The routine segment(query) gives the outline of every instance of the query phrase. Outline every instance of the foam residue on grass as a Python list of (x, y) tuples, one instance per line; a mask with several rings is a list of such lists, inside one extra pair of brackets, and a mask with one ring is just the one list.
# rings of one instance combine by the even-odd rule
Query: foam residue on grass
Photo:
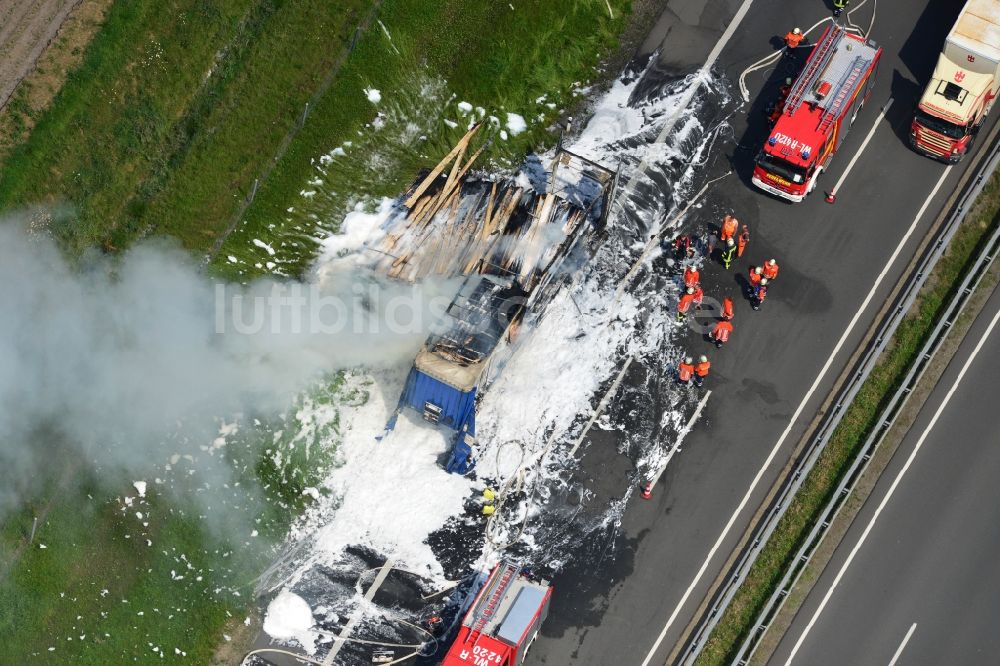
[(506, 126), (511, 136), (516, 136), (527, 130), (527, 123), (524, 118), (520, 114), (508, 112)]
[[(398, 171), (444, 145), (438, 129), (441, 119), (447, 111), (450, 95), (444, 82), (424, 76), (419, 76), (380, 101), (376, 124), (370, 123), (348, 140), (313, 158), (307, 182), (310, 196), (299, 195), (280, 217), (269, 224), (268, 235), (276, 256), (267, 255), (254, 242), (249, 230), (237, 229), (227, 242), (227, 251), (239, 257), (240, 263), (225, 270), (226, 274), (242, 280), (265, 271), (278, 275), (306, 274), (313, 267), (323, 265), (330, 251), (328, 244), (341, 242), (343, 222), (354, 219), (351, 215), (378, 207), (387, 194), (396, 195), (397, 191), (385, 192), (386, 174)], [(273, 261), (273, 268), (265, 268), (266, 261)]]

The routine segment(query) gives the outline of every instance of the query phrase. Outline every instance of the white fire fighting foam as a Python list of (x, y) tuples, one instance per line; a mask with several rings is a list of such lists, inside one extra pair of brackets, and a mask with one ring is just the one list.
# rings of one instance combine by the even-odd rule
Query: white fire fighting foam
[[(314, 550), (285, 585), (290, 588), (316, 563), (335, 563), (348, 545), (360, 545), (397, 560), (397, 566), (443, 582), (444, 572), (426, 543), (427, 537), (463, 510), (463, 503), (479, 486), (466, 478), (446, 473), (437, 462), (450, 448), (450, 435), (421, 421), (418, 415), (403, 412), (394, 430), (377, 442), (399, 398), (410, 365), (380, 375), (368, 374), (370, 398), (359, 407), (340, 407), (341, 432), (336, 451), (337, 463), (323, 485), (328, 491), (293, 529), (292, 540), (312, 539)], [(546, 455), (550, 436), (565, 438), (597, 400), (595, 396), (628, 355), (640, 355), (662, 346), (675, 323), (664, 307), (651, 309), (627, 292), (614, 304), (616, 282), (601, 276), (596, 266), (586, 266), (574, 289), (561, 292), (482, 400), (476, 424), (482, 446), (477, 469), (482, 476), (506, 476)], [(672, 158), (695, 164), (706, 149), (707, 139), (700, 145), (684, 147), (689, 135), (701, 126), (692, 112), (681, 122), (669, 144), (653, 144), (653, 138), (686, 93), (690, 80), (659, 96), (632, 107), (629, 103), (637, 83), (619, 81), (595, 104), (594, 117), (570, 149), (614, 168), (620, 158), (626, 161), (622, 182), (626, 182), (637, 163), (644, 161), (654, 166)], [(351, 252), (377, 233), (392, 205), (387, 199), (373, 215), (357, 210), (346, 218), (340, 233), (327, 239), (315, 272), (321, 278), (331, 265), (351, 261)], [(662, 202), (659, 209), (645, 213), (659, 219), (672, 202)], [(279, 622), (282, 606), (269, 608), (268, 619)], [(690, 180), (694, 167), (689, 166), (680, 181)], [(613, 226), (623, 214), (618, 209), (610, 218)], [(680, 416), (669, 411), (663, 418), (674, 422)], [(641, 318), (644, 333), (634, 335)], [(504, 447), (507, 442), (518, 442), (520, 447)]]
[(270, 602), (263, 626), (264, 630), (272, 637), (279, 640), (294, 640), (309, 654), (314, 654), (316, 650), (315, 644), (318, 637), (313, 628), (315, 623), (312, 611), (308, 603), (303, 598), (288, 590), (283, 590)]

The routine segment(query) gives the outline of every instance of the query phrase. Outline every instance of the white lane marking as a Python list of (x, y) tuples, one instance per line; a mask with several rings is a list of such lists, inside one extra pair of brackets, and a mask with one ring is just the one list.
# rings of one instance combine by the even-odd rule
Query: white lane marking
[(710, 396), (712, 391), (708, 390), (699, 402), (695, 411), (684, 428), (679, 434), (678, 438), (675, 444), (671, 449), (663, 463), (655, 475), (650, 481), (649, 488), (651, 490), (659, 480), (673, 456), (679, 451), (683, 440), (690, 431), (700, 415)]
[(350, 636), (356, 626), (364, 615), (365, 609), (387, 577), (396, 562), (392, 558), (384, 563), (364, 597), (365, 603), (359, 606), (337, 637), (330, 651), (322, 662), (323, 666), (330, 666), (335, 658), (343, 647), (346, 639)]
[[(695, 76), (695, 85), (691, 86), (680, 101), (673, 114), (667, 121), (652, 145), (662, 143), (673, 129), (698, 91), (705, 82), (705, 76), (717, 60), (723, 49), (730, 40), (748, 11), (753, 0), (744, 0), (725, 31), (713, 48), (708, 57)], [(627, 184), (626, 189), (632, 189), (638, 180), (643, 174), (648, 165), (646, 158), (644, 156), (632, 177)]]
[(606, 407), (608, 402), (617, 391), (634, 357), (630, 356), (624, 365), (613, 383), (600, 402), (597, 408), (569, 452), (572, 457), (576, 452), (594, 423), (600, 416)]
[(993, 330), (1000, 318), (1000, 310), (998, 310), (988, 327), (963, 365), (956, 379), (948, 391), (929, 423), (921, 434), (911, 453), (877, 508), (858, 541), (851, 551), (824, 597), (794, 646), (785, 664), (789, 666), (836, 589), (848, 568), (871, 532), (878, 518), (888, 503), (903, 477), (910, 467), (926, 439), (950, 401), (957, 388)]
[(738, 517), (742, 513), (755, 489), (774, 459), (806, 405), (825, 376), (839, 352), (874, 296), (878, 288), (916, 228), (917, 224), (953, 167), (949, 165), (943, 171), (939, 179), (918, 212), (906, 233), (899, 240), (894, 251), (864, 300), (828, 357), (820, 372), (798, 406), (778, 440), (754, 478), (738, 506), (731, 516), (690, 584), (667, 620), (656, 641), (641, 666), (648, 666), (667, 633), (703, 576), (716, 553), (728, 535)]
[(897, 661), (911, 637), (917, 627), (917, 623), (915, 621), (911, 626), (901, 642), (888, 665), (889, 666), (896, 666)]
[(884, 106), (872, 127), (858, 150), (852, 158), (847, 167), (830, 192), (835, 195), (853, 168), (856, 162), (867, 146), (892, 103), (894, 100), (890, 97)]

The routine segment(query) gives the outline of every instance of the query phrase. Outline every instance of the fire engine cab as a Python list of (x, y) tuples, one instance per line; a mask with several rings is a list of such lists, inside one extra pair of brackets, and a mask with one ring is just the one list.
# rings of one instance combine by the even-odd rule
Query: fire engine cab
[(817, 41), (801, 73), (789, 91), (780, 114), (757, 158), (751, 181), (765, 192), (798, 203), (814, 189), (819, 175), (828, 165), (869, 96), (875, 80), (875, 72), (883, 50), (874, 43), (850, 33), (841, 26), (833, 23)]
[(548, 585), (534, 582), (523, 576), (517, 565), (503, 561), (491, 573), (464, 618), (455, 640), (440, 666), (521, 666), (528, 648), (535, 638), (548, 612), (552, 589)]

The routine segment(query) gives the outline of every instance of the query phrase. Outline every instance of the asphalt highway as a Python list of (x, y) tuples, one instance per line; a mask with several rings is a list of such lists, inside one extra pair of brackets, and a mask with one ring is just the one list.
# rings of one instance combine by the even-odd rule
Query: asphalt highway
[[(969, 162), (949, 168), (913, 153), (906, 142), (911, 112), (961, 4), (920, 0), (880, 0), (872, 37), (885, 49), (874, 93), (818, 189), (830, 188), (875, 126), (870, 140), (830, 206), (819, 191), (801, 204), (789, 205), (754, 190), (749, 183), (749, 165), (766, 136), (761, 111), (780, 85), (781, 73), (760, 72), (748, 79), (752, 103), (739, 108), (733, 101), (734, 140), (716, 147), (726, 155), (702, 176), (706, 181), (732, 167), (738, 173), (711, 187), (704, 206), (686, 223), (686, 230), (703, 231), (731, 210), (754, 232), (747, 255), (728, 273), (715, 264), (701, 271), (707, 296), (731, 295), (737, 303), (734, 335), (723, 351), (715, 351), (694, 331), (682, 343), (694, 353), (709, 355), (714, 368), (705, 388), (713, 391), (702, 416), (648, 501), (632, 496), (611, 543), (600, 545), (601, 559), (581, 558), (553, 580), (556, 592), (549, 618), (528, 657), (528, 663), (561, 666), (568, 664), (663, 664), (785, 463)], [(697, 70), (743, 3), (736, 0), (670, 0), (644, 49), (661, 49), (663, 68), (682, 73)], [(716, 66), (734, 83), (743, 69), (774, 49), (774, 40), (796, 25), (806, 28), (830, 13), (822, 1), (752, 0), (740, 25), (722, 50)], [(597, 431), (585, 447), (583, 471), (597, 498), (625, 495), (630, 464), (620, 452), (626, 439), (618, 433)], [(741, 279), (748, 266), (774, 256), (782, 268), (761, 312), (752, 312), (741, 296)], [(630, 371), (623, 394), (657, 392), (652, 376), (665, 377), (664, 369), (638, 365)], [(620, 399), (609, 410), (613, 421), (636, 407)], [(867, 27), (871, 3), (853, 18)], [(892, 97), (886, 118), (877, 121), (880, 109)]]
[(997, 289), (988, 301), (867, 501), (803, 605), (772, 658), (770, 664), (844, 665), (883, 665), (996, 664), (1000, 653), (1000, 634), (995, 627), (1000, 611), (1000, 569), (996, 566), (1000, 543), (1000, 505), (997, 501), (997, 480), (1000, 476), (1000, 449), (996, 432), (996, 379), (1000, 374), (1000, 326), (990, 329), (1000, 318), (1000, 293)]

